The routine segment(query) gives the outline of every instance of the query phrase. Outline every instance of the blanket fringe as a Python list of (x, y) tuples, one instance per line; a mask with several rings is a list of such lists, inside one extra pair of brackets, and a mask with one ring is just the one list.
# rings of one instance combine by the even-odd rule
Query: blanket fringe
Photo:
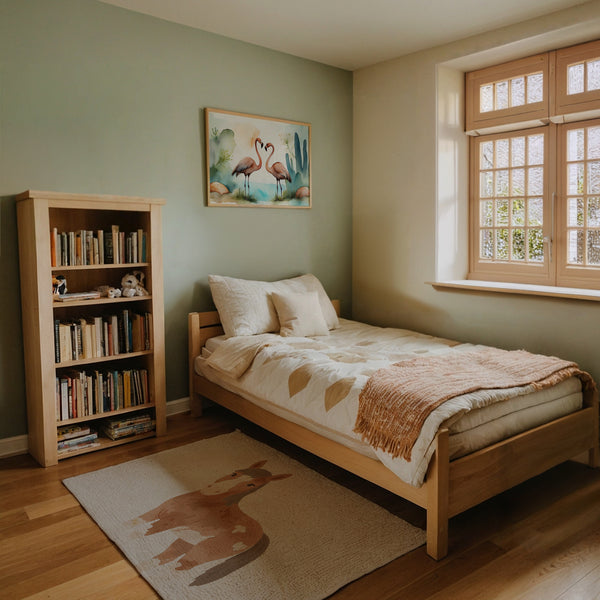
[[(413, 447), (424, 423), (433, 410), (451, 398), (481, 390), (503, 389), (521, 387), (536, 391), (548, 388), (574, 376), (582, 380), (582, 390), (596, 389), (592, 377), (576, 365), (558, 358), (531, 354), (524, 351), (508, 351), (491, 348), (485, 348), (474, 352), (452, 353), (449, 363), (446, 355), (433, 357), (422, 357), (398, 363), (378, 371), (369, 379), (359, 396), (359, 407), (354, 431), (373, 447), (387, 452), (394, 458), (401, 457), (410, 463)], [(462, 371), (466, 376), (461, 378)]]

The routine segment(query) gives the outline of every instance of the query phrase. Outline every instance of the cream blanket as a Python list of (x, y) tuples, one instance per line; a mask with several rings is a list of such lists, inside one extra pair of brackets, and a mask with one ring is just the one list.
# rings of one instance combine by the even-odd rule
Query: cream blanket
[(554, 357), (534, 354), (524, 351), (508, 351), (489, 347), (485, 347), (472, 352), (452, 353), (437, 357), (418, 358), (400, 362), (376, 372), (369, 380), (359, 395), (359, 408), (355, 429), (374, 448), (385, 450), (395, 457), (401, 456), (410, 462), (413, 447), (427, 418), (435, 408), (451, 398), (481, 390), (504, 389), (529, 385), (536, 390), (548, 388), (574, 376), (581, 378), (583, 390), (593, 389), (595, 385), (590, 375), (578, 368), (577, 364)]
[(554, 387), (532, 394), (537, 389), (532, 385), (504, 389), (480, 390), (451, 398), (432, 411), (426, 420), (413, 447), (410, 460), (392, 456), (389, 452), (368, 446), (354, 430), (359, 410), (359, 395), (376, 372), (393, 364), (418, 358), (465, 354), (484, 347), (463, 344), (406, 330), (376, 327), (341, 319), (341, 326), (326, 336), (311, 338), (280, 337), (276, 333), (216, 340), (196, 363), (198, 371), (206, 377), (285, 418), (304, 424), (314, 423), (316, 430), (333, 431), (338, 438), (368, 455), (374, 455), (403, 480), (415, 486), (422, 484), (434, 447), (435, 436), (441, 426), (448, 427), (452, 433), (467, 413), (476, 416), (475, 409), (493, 410), (494, 417), (563, 395), (562, 389), (566, 384), (575, 393), (578, 385), (573, 386), (573, 379)]

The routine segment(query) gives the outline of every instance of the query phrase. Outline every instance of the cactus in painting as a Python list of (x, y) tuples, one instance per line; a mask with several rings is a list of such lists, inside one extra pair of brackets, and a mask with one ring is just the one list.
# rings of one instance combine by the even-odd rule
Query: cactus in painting
[(291, 182), (286, 182), (286, 188), (289, 196), (293, 197), (300, 188), (308, 188), (309, 184), (309, 169), (308, 146), (308, 139), (304, 139), (301, 147), (299, 135), (295, 132), (294, 137), (294, 155), (290, 157), (290, 152), (286, 153), (286, 165), (291, 178)]

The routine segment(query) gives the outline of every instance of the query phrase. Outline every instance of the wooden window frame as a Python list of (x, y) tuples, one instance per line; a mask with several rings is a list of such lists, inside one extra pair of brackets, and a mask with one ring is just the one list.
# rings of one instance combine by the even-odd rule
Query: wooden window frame
[[(481, 129), (498, 128), (499, 131), (505, 125), (511, 126), (515, 123), (520, 122), (535, 125), (540, 125), (548, 122), (549, 108), (549, 69), (550, 61), (548, 52), (472, 72), (466, 74), (466, 131), (475, 134)], [(480, 112), (480, 86), (540, 71), (544, 74), (543, 101), (487, 112)]]
[[(557, 270), (557, 280), (560, 286), (589, 289), (600, 289), (600, 267), (589, 266), (581, 267), (567, 263), (568, 238), (567, 233), (568, 226), (567, 167), (567, 134), (571, 129), (584, 128), (591, 126), (600, 126), (600, 119), (577, 121), (559, 126), (558, 141), (557, 183), (558, 197), (556, 214), (557, 228), (557, 247), (558, 251)], [(589, 193), (582, 196), (590, 196)]]
[[(465, 74), (465, 131), (471, 136), (469, 166), (469, 269), (468, 278), (505, 283), (551, 285), (569, 288), (600, 289), (600, 266), (592, 265), (577, 266), (567, 263), (568, 239), (568, 219), (566, 135), (569, 130), (579, 127), (600, 126), (600, 90), (593, 90), (571, 95), (567, 94), (567, 69), (569, 65), (600, 58), (600, 40), (529, 57)], [(544, 266), (535, 264), (481, 259), (479, 246), (482, 226), (480, 216), (480, 183), (479, 146), (483, 141), (529, 134), (537, 129), (547, 131), (545, 147), (543, 230), (544, 244)], [(544, 73), (543, 102), (481, 113), (479, 108), (480, 86), (540, 71)], [(592, 195), (586, 190), (587, 197), (600, 195)]]
[[(470, 266), (468, 278), (477, 280), (551, 285), (555, 278), (555, 265), (550, 243), (554, 236), (552, 229), (552, 206), (547, 200), (554, 185), (553, 172), (547, 167), (555, 152), (556, 125), (548, 125), (537, 129), (523, 129), (507, 132), (484, 135), (470, 138), (470, 197), (469, 201), (470, 229), (469, 243)], [(487, 261), (480, 258), (480, 233), (481, 229), (480, 200), (480, 170), (479, 165), (480, 155), (479, 146), (486, 141), (531, 135), (537, 131), (544, 134), (544, 172), (543, 195), (544, 200), (543, 213), (544, 261), (540, 264), (497, 261)]]
[(556, 99), (553, 108), (551, 118), (556, 122), (564, 122), (570, 120), (570, 117), (577, 117), (575, 113), (585, 113), (584, 118), (600, 116), (600, 90), (585, 91), (577, 94), (567, 94), (568, 77), (567, 72), (568, 65), (600, 57), (600, 40), (596, 41), (561, 49), (556, 51), (556, 70), (554, 95)]

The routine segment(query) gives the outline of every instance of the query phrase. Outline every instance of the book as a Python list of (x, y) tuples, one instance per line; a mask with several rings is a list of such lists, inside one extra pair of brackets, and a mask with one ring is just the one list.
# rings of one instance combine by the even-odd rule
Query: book
[(68, 301), (77, 301), (91, 299), (96, 299), (101, 297), (100, 292), (94, 291), (87, 292), (79, 292), (54, 295), (55, 301), (67, 302)]
[(55, 363), (61, 363), (60, 338), (60, 320), (55, 318), (54, 323), (54, 339), (55, 359)]
[(101, 446), (101, 443), (96, 441), (90, 441), (92, 442), (83, 443), (75, 446), (58, 449), (57, 452), (59, 458), (69, 454), (74, 453), (83, 449), (89, 449), (99, 447)]
[(85, 424), (79, 424), (75, 425), (71, 425), (63, 426), (57, 428), (57, 440), (61, 441), (74, 438), (78, 438), (87, 435), (91, 433), (90, 427)]

